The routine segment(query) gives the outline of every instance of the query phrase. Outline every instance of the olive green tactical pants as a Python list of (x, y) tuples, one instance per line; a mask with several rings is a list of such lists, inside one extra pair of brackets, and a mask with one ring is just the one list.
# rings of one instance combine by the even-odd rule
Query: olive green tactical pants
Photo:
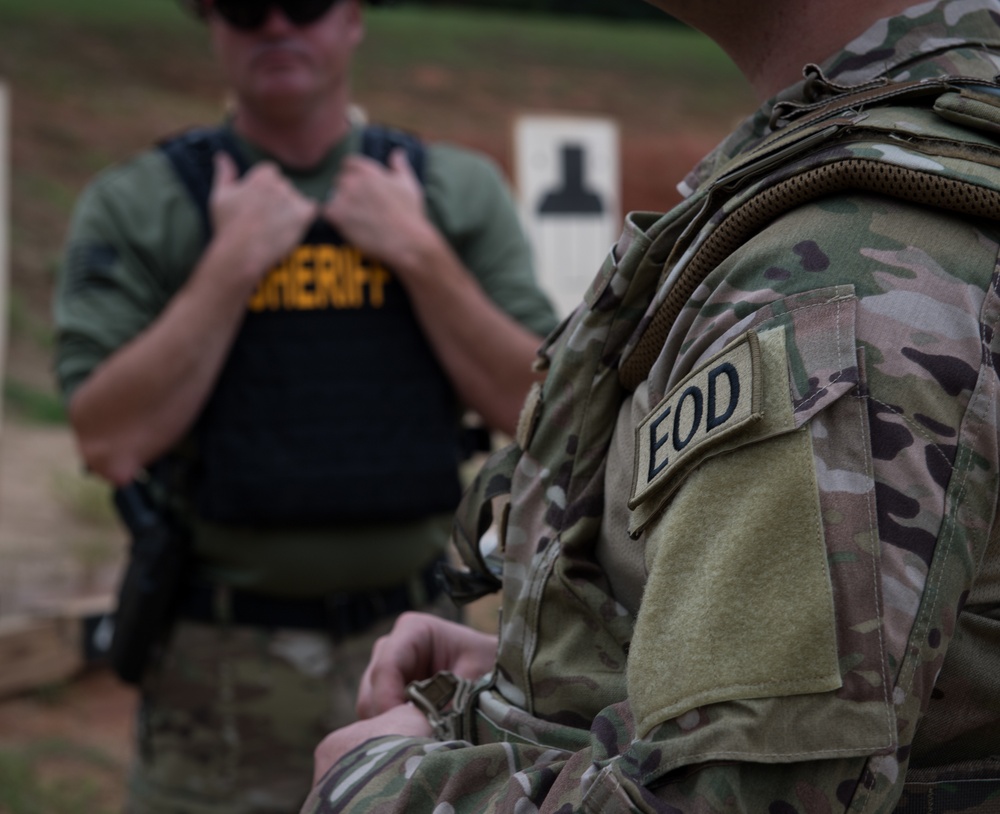
[[(353, 721), (357, 687), (376, 639), (390, 630), (394, 620), (389, 617), (358, 636), (337, 642), (320, 632), (214, 625), (183, 621), (177, 624), (163, 660), (145, 677), (137, 726), (138, 750), (129, 782), (128, 814), (297, 814), (311, 787), (314, 749), (329, 731)], [(456, 620), (458, 612), (446, 594), (425, 610)]]

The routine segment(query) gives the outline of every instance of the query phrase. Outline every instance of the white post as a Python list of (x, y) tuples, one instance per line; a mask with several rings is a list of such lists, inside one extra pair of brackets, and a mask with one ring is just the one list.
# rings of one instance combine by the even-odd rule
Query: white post
[(0, 428), (2, 428), (2, 391), (7, 351), (7, 322), (9, 306), (8, 292), (9, 282), (9, 180), (10, 157), (9, 152), (9, 130), (10, 110), (8, 89), (4, 83), (0, 81)]

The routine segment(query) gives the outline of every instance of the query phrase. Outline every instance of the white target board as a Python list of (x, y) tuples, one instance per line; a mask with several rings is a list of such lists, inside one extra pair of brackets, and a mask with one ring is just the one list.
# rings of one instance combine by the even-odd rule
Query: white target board
[(539, 281), (562, 316), (567, 314), (579, 303), (621, 230), (619, 129), (613, 120), (569, 115), (524, 115), (515, 123), (515, 178), (522, 221), (533, 248)]
[(8, 88), (4, 83), (0, 81), (0, 427), (2, 427), (2, 387), (5, 377), (7, 350), (7, 316), (9, 309), (8, 289), (9, 285), (9, 222), (10, 214), (9, 210), (10, 154), (9, 149), (10, 109)]

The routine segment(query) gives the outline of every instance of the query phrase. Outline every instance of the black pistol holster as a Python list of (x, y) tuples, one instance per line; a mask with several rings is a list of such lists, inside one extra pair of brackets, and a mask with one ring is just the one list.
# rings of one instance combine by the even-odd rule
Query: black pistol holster
[(134, 480), (128, 484), (115, 490), (113, 498), (115, 506), (131, 537), (129, 560), (120, 586), (113, 635), (110, 648), (110, 663), (119, 677), (127, 683), (138, 684), (154, 651), (164, 643), (174, 619), (188, 562), (190, 546), (189, 534), (173, 516), (163, 501), (157, 501), (150, 483)]

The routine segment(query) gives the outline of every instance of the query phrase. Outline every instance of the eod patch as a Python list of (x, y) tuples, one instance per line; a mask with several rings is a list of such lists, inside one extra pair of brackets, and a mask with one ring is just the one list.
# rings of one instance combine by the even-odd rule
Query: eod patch
[(762, 394), (764, 374), (758, 337), (754, 331), (748, 331), (674, 387), (636, 428), (635, 463), (632, 494), (627, 506), (634, 510), (665, 482), (703, 458), (706, 452), (763, 415)]

